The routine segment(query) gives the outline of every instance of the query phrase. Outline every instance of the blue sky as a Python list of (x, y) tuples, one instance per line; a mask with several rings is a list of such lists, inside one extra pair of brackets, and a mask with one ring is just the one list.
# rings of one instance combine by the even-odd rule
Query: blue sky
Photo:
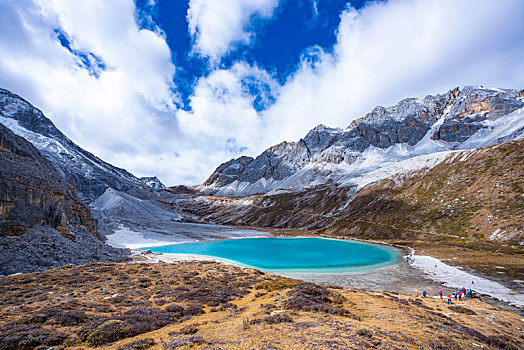
[[(240, 45), (234, 50), (221, 58), (220, 67), (226, 69), (230, 68), (235, 62), (244, 61), (257, 66), (271, 73), (276, 80), (281, 84), (285, 83), (287, 77), (295, 71), (305, 49), (311, 46), (318, 46), (328, 51), (332, 48), (336, 41), (336, 33), (340, 20), (340, 15), (349, 3), (344, 0), (302, 0), (296, 1), (286, 0), (281, 2), (273, 14), (272, 18), (266, 21), (258, 19), (255, 13), (251, 26), (256, 35), (256, 40), (252, 43), (245, 45)], [(182, 98), (181, 108), (189, 108), (188, 103), (193, 90), (193, 86), (199, 78), (210, 73), (209, 59), (200, 55), (192, 54), (192, 38), (188, 29), (187, 13), (189, 6), (189, 0), (160, 0), (152, 5), (149, 0), (136, 0), (138, 22), (144, 28), (151, 28), (157, 26), (163, 31), (172, 54), (173, 64), (180, 68), (174, 79)], [(351, 7), (359, 9), (366, 5), (367, 0), (359, 0), (350, 2)], [(265, 107), (257, 104), (255, 108), (259, 110)]]
[(220, 163), (243, 155), (256, 156), (268, 147), (282, 141), (297, 141), (318, 124), (343, 128), (378, 105), (389, 106), (404, 98), (443, 93), (458, 86), (477, 85), (511, 88), (524, 88), (524, 2), (520, 0), (493, 1), (489, 0), (387, 0), (381, 1), (295, 0), (0, 0), (0, 86), (20, 95), (42, 110), (65, 134), (82, 147), (117, 166), (125, 168), (138, 176), (157, 176), (168, 185), (202, 183)]

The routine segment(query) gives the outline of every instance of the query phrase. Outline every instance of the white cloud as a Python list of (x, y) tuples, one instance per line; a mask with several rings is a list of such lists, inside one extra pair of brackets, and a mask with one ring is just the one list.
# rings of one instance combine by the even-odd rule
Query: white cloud
[(190, 0), (187, 17), (189, 25), (189, 30), (194, 42), (193, 50), (197, 53), (209, 57), (214, 61), (219, 59), (240, 44), (246, 45), (250, 44), (252, 39), (255, 34), (252, 28), (253, 18), (267, 19), (271, 17), (278, 4), (279, 0)]
[[(8, 30), (9, 35), (0, 35), (0, 81), (1, 85), (19, 94), (41, 109), (67, 135), (80, 145), (107, 161), (130, 170), (138, 175), (159, 175), (167, 180), (171, 180), (171, 160), (175, 159), (176, 119), (168, 114), (174, 107), (173, 103), (175, 87), (171, 81), (176, 69), (171, 62), (171, 52), (164, 39), (158, 32), (140, 29), (134, 20), (135, 8), (132, 0), (96, 1), (9, 1), (0, 12), (0, 28), (3, 34)], [(101, 59), (107, 68), (97, 78), (86, 68), (81, 59), (60, 44), (55, 30), (60, 30), (69, 37), (72, 49), (88, 54), (92, 53)]]
[(251, 153), (261, 152), (266, 146), (263, 121), (261, 116), (254, 107), (255, 97), (250, 93), (255, 89), (261, 92), (262, 104), (267, 103), (270, 98), (277, 94), (278, 85), (267, 72), (256, 67), (250, 66), (244, 63), (237, 63), (230, 69), (219, 69), (212, 72), (209, 76), (201, 78), (196, 85), (191, 101), (191, 112), (178, 111), (180, 130), (184, 135), (192, 140), (191, 144), (196, 145), (203, 150), (199, 160), (206, 158), (204, 176), (208, 176), (215, 166), (222, 162), (247, 150)]
[(478, 85), (520, 88), (524, 87), (524, 24), (521, 19), (524, 8), (524, 2), (518, 0), (497, 2), (472, 0), (455, 1), (431, 0), (423, 1), (405, 0), (376, 2), (359, 11), (350, 8), (343, 12), (333, 53), (326, 54), (320, 49), (310, 49), (297, 70), (281, 89), (279, 98), (275, 105), (263, 114), (271, 141), (278, 142), (283, 139), (296, 140), (305, 135), (309, 129), (320, 123), (332, 126), (345, 127), (377, 105), (391, 105), (406, 97), (422, 97), (430, 93), (442, 93), (457, 86)]
[[(508, 0), (500, 2), (464, 0), (403, 0), (373, 3), (359, 12), (349, 9), (342, 14), (336, 43), (332, 51), (326, 52), (319, 48), (308, 48), (295, 72), (279, 87), (271, 75), (258, 67), (239, 62), (229, 69), (218, 68), (198, 80), (190, 100), (191, 111), (176, 111), (173, 101), (177, 99), (172, 79), (176, 69), (171, 62), (171, 53), (159, 28), (148, 30), (138, 28), (134, 18), (135, 8), (132, 0), (96, 1), (0, 0), (0, 85), (19, 94), (44, 111), (62, 131), (80, 145), (112, 164), (125, 168), (139, 176), (156, 175), (168, 184), (194, 184), (202, 181), (222, 162), (242, 154), (254, 156), (270, 146), (283, 140), (297, 140), (316, 124), (344, 127), (379, 104), (390, 105), (407, 96), (423, 97), (427, 93), (440, 93), (452, 88), (469, 84), (520, 88), (524, 87), (524, 26), (520, 17), (524, 10), (524, 1)], [(204, 2), (192, 0), (190, 6), (202, 6), (192, 21), (195, 38), (195, 50), (216, 60), (238, 43), (250, 44), (253, 35), (249, 22), (253, 15), (269, 19), (275, 8), (277, 1), (228, 1)], [(59, 44), (55, 28), (68, 34), (73, 49), (100, 57), (106, 66), (97, 79), (83, 64), (81, 59)], [(258, 103), (268, 108), (261, 112), (254, 108)]]

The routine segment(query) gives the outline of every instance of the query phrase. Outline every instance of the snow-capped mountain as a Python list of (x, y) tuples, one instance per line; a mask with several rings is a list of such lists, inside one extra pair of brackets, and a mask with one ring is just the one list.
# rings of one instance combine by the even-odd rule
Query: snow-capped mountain
[(63, 178), (71, 182), (82, 199), (92, 201), (104, 193), (107, 188), (112, 188), (122, 191), (147, 188), (144, 182), (123, 169), (115, 167), (103, 161), (75, 144), (58, 129), (42, 112), (20, 97), (4, 89), (0, 89), (0, 123), (11, 129), (14, 133), (29, 141), (48, 159), (56, 166)]
[(141, 177), (140, 180), (148, 186), (153, 189), (163, 189), (167, 187), (155, 176), (152, 177)]
[(320, 125), (313, 129), (302, 139), (297, 142), (284, 142), (271, 147), (255, 158), (244, 156), (221, 164), (198, 190), (206, 194), (225, 195), (248, 195), (258, 193), (275, 193), (279, 191), (296, 190), (333, 181), (338, 184), (361, 188), (366, 185), (401, 172), (430, 168), (446, 158), (452, 150), (477, 148), (524, 137), (524, 90), (501, 89), (477, 87), (466, 87), (461, 90), (457, 88), (442, 95), (428, 96), (423, 99), (408, 98), (391, 107), (377, 107), (362, 118), (354, 121), (346, 129), (332, 128)]

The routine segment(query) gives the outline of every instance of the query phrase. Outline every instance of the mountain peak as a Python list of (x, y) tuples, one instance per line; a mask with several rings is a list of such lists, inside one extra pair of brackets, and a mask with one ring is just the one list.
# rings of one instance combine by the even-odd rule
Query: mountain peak
[(77, 145), (61, 132), (41, 111), (19, 96), (5, 89), (0, 89), (0, 122), (10, 129), (17, 135), (22, 137), (30, 142), (48, 159), (58, 168), (63, 177), (75, 185), (75, 189), (83, 200), (92, 201), (104, 193), (108, 186), (123, 191), (139, 188), (145, 188), (144, 184), (137, 178), (125, 170), (107, 163)]
[[(277, 189), (302, 188), (332, 180), (339, 183), (347, 183), (353, 178), (380, 169), (383, 165), (444, 151), (450, 151), (462, 147), (480, 147), (491, 143), (494, 138), (484, 135), (489, 132), (499, 135), (496, 139), (511, 140), (522, 136), (518, 126), (524, 127), (524, 118), (513, 113), (524, 107), (523, 91), (467, 86), (462, 89), (455, 88), (442, 95), (428, 95), (423, 100), (416, 98), (406, 98), (389, 107), (378, 106), (363, 117), (354, 121), (347, 129), (331, 128), (321, 124), (310, 130), (305, 137), (297, 142), (282, 142), (267, 149), (257, 157), (239, 165), (237, 159), (227, 162), (218, 167), (200, 189), (217, 194), (231, 194), (240, 195), (269, 192)], [(475, 142), (464, 143), (475, 135)], [(505, 130), (493, 131), (494, 127)]]
[(167, 187), (155, 176), (151, 176), (153, 177), (141, 177), (140, 180), (148, 186), (153, 189), (163, 189)]

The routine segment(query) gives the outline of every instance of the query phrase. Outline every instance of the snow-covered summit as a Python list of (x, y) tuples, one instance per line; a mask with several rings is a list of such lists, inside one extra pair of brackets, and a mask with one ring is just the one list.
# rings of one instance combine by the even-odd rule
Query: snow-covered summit
[(332, 128), (320, 125), (311, 130), (305, 137), (297, 142), (284, 142), (271, 147), (255, 158), (243, 157), (225, 163), (218, 167), (203, 185), (197, 187), (201, 192), (222, 195), (242, 195), (299, 189), (332, 181), (342, 185), (361, 185), (384, 177), (379, 174), (388, 174), (434, 166), (449, 152), (486, 146), (495, 143), (524, 137), (524, 116), (521, 112), (524, 105), (524, 90), (501, 89), (467, 86), (461, 90), (456, 88), (442, 95), (429, 95), (423, 99), (407, 98), (390, 107), (377, 107), (363, 117), (352, 122), (346, 129)]

